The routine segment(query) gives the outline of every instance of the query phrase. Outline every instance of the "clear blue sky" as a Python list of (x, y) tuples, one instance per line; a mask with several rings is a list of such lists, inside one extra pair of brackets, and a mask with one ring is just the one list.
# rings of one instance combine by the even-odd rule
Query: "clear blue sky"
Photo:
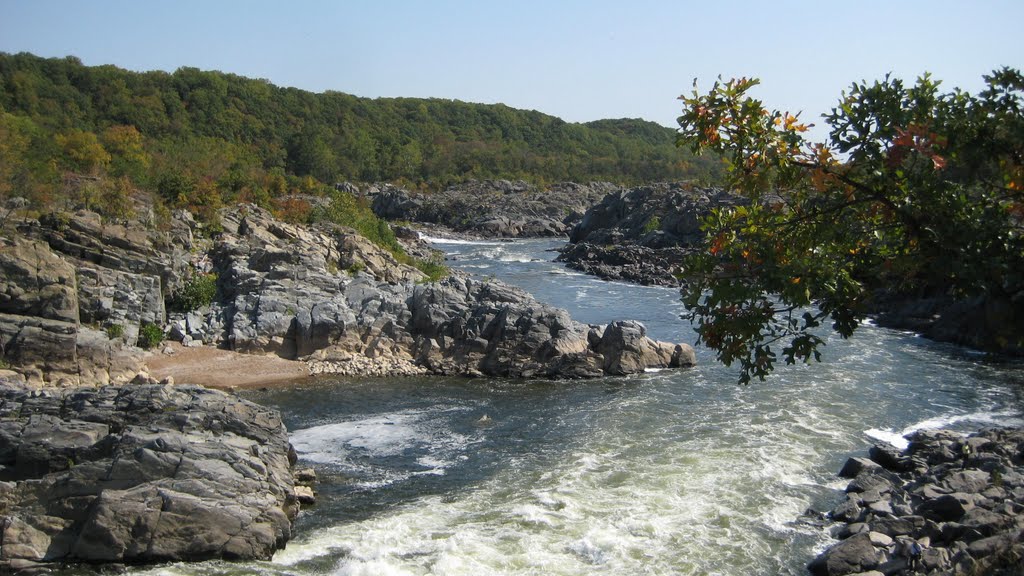
[(539, 110), (575, 122), (606, 118), (641, 117), (674, 127), (679, 105), (675, 97), (689, 91), (694, 77), (705, 87), (717, 77), (758, 76), (764, 83), (755, 93), (771, 107), (804, 112), (803, 118), (813, 121), (836, 102), (842, 90), (855, 80), (880, 78), (890, 71), (910, 81), (927, 69), (950, 87), (978, 90), (981, 75), (1001, 66), (1024, 67), (1024, 0), (737, 1), (469, 0), (297, 0), (274, 2), (259, 0), (0, 0), (0, 52), (27, 52), (49, 57), (75, 55), (88, 65), (111, 64), (134, 70), (173, 70), (182, 66), (220, 70), (314, 91), (334, 90), (367, 97), (390, 96), (437, 97)]

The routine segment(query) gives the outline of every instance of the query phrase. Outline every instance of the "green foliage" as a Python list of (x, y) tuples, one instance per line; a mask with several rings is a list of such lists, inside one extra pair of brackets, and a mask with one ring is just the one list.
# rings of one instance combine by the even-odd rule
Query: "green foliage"
[(70, 213), (62, 211), (57, 212), (51, 212), (40, 217), (41, 222), (51, 228), (59, 232), (64, 232), (68, 230), (72, 217)]
[(123, 325), (119, 324), (112, 324), (107, 326), (106, 331), (107, 337), (112, 340), (122, 338), (124, 334), (124, 329)]
[(164, 331), (158, 326), (152, 323), (144, 322), (140, 327), (137, 345), (144, 349), (151, 349), (159, 345), (164, 340)]
[(644, 225), (643, 230), (644, 234), (656, 231), (661, 229), (661, 220), (657, 215), (653, 215)]
[(442, 256), (438, 255), (427, 260), (416, 259), (413, 264), (418, 269), (422, 272), (427, 275), (427, 282), (435, 282), (447, 276), (450, 272), (448, 268), (443, 264)]
[[(428, 276), (431, 282), (446, 276), (449, 272), (439, 259), (419, 260), (407, 254), (388, 223), (374, 214), (365, 198), (358, 198), (350, 193), (333, 190), (322, 189), (318, 191), (329, 197), (330, 201), (327, 205), (313, 209), (308, 217), (311, 222), (328, 222), (352, 228), (362, 235), (394, 256), (398, 262), (415, 267)], [(362, 268), (353, 271), (354, 266), (346, 270), (351, 274), (358, 273)]]
[(95, 174), (106, 168), (111, 160), (111, 156), (104, 148), (95, 133), (75, 129), (66, 134), (56, 134), (55, 139), (62, 155), (62, 164), (74, 171), (89, 174)]
[(191, 277), (172, 297), (168, 305), (171, 310), (183, 312), (190, 312), (208, 306), (213, 303), (217, 292), (217, 274), (212, 272), (207, 274), (197, 274)]
[[(714, 350), (724, 364), (740, 363), (742, 384), (771, 373), (780, 353), (786, 364), (819, 359), (824, 340), (819, 327), (826, 322), (843, 338), (853, 334), (876, 288), (919, 294), (947, 294), (957, 297), (979, 296), (1007, 302), (1018, 316), (1024, 285), (1024, 242), (1021, 233), (1024, 210), (1024, 77), (1016, 70), (1003, 69), (986, 77), (987, 88), (975, 96), (957, 90), (942, 94), (927, 74), (910, 87), (891, 77), (878, 82), (854, 84), (826, 119), (831, 128), (828, 143), (810, 143), (803, 137), (807, 128), (795, 115), (769, 110), (746, 93), (759, 82), (748, 79), (717, 82), (708, 93), (685, 97), (678, 142), (695, 152), (712, 151), (728, 160), (730, 185), (750, 200), (748, 205), (715, 210), (705, 221), (706, 249), (686, 262), (684, 300), (701, 342)], [(993, 334), (995, 340), (1024, 343), (1019, 324), (1016, 333)]]
[(111, 155), (110, 170), (111, 175), (129, 177), (138, 182), (143, 182), (151, 163), (150, 154), (144, 149), (144, 138), (135, 126), (119, 126), (108, 127), (100, 137), (101, 142), (104, 147)]
[(355, 276), (366, 269), (365, 263), (357, 261), (352, 263), (345, 271), (351, 276)]
[(350, 193), (332, 190), (320, 190), (330, 198), (329, 203), (325, 206), (314, 209), (309, 216), (310, 222), (320, 222), (324, 221), (352, 228), (377, 245), (393, 253), (405, 253), (387, 222), (377, 217), (371, 209), (365, 198), (358, 198)]
[[(505, 178), (540, 182), (609, 180), (628, 184), (654, 180), (695, 179), (719, 172), (717, 160), (698, 158), (673, 146), (673, 131), (652, 122), (623, 118), (576, 125), (533, 111), (439, 99), (368, 99), (335, 92), (316, 94), (230, 74), (185, 67), (171, 74), (160, 72), (134, 73), (111, 66), (88, 67), (75, 58), (45, 59), (28, 54), (0, 54), (0, 110), (7, 119), (0, 123), (0, 133), (14, 134), (14, 174), (0, 174), (0, 186), (29, 174), (40, 183), (53, 177), (50, 159), (73, 171), (128, 176), (138, 187), (148, 186), (149, 171), (158, 176), (176, 172), (189, 182), (213, 179), (224, 203), (269, 193), (265, 175), (276, 170), (295, 176), (310, 176), (328, 184), (340, 180), (405, 182), (413, 186), (441, 187), (466, 179)], [(165, 184), (160, 193), (175, 206), (182, 200), (182, 189)]]

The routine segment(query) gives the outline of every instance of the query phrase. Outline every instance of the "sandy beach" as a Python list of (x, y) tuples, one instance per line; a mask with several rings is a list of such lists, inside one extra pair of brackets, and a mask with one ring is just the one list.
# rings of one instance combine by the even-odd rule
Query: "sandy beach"
[[(147, 358), (145, 363), (150, 376), (158, 380), (170, 377), (178, 384), (191, 383), (219, 389), (252, 388), (283, 384), (309, 377), (310, 373), (306, 363), (282, 358), (271, 355), (264, 356), (244, 354), (207, 346), (193, 348), (174, 343), (165, 343), (159, 351), (155, 351)], [(173, 350), (168, 355), (165, 350)]]

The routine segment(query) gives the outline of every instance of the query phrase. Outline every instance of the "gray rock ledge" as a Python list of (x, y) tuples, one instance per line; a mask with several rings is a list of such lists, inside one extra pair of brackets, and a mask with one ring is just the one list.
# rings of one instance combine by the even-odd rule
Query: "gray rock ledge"
[(198, 387), (150, 384), (119, 387), (30, 389), (9, 376), (0, 381), (0, 574), (70, 563), (129, 564), (216, 559), (268, 559), (290, 539), (291, 522), (298, 510), (291, 468), (294, 458), (279, 413), (221, 392)]

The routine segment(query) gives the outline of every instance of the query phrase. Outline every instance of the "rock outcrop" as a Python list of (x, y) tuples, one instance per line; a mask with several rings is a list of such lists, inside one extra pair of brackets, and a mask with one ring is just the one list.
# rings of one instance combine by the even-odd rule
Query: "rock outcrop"
[(991, 351), (1018, 356), (1024, 356), (1024, 343), (1018, 336), (1024, 320), (1020, 311), (1024, 309), (1024, 294), (983, 297), (960, 300), (945, 295), (909, 296), (879, 291), (874, 309), (875, 320), (882, 326), (915, 331), (930, 339), (987, 351)]
[(652, 341), (639, 323), (618, 323), (609, 327), (587, 326), (573, 321), (565, 311), (542, 304), (523, 291), (496, 281), (478, 281), (456, 273), (437, 283), (421, 283), (422, 273), (392, 260), (391, 256), (360, 238), (335, 230), (311, 230), (278, 222), (262, 210), (251, 208), (224, 214), (224, 232), (214, 249), (214, 267), (219, 271), (220, 299), (208, 323), (199, 322), (195, 337), (221, 332), (224, 344), (236, 350), (310, 360), (313, 372), (354, 373), (352, 367), (372, 361), (362, 372), (464, 374), (521, 377), (589, 377), (640, 372), (646, 368), (688, 366), (695, 362), (692, 347)]
[(685, 183), (649, 185), (613, 192), (587, 211), (568, 237), (570, 242), (556, 260), (564, 262), (570, 267), (605, 279), (626, 281), (648, 285), (678, 286), (677, 275), (682, 258), (704, 238), (700, 228), (701, 218), (715, 207), (741, 203), (738, 197), (717, 190), (695, 188)]
[(608, 183), (592, 183), (588, 185), (565, 183), (541, 189), (521, 181), (491, 180), (487, 181), (470, 181), (452, 186), (442, 191), (427, 193), (416, 193), (388, 185), (370, 187), (364, 192), (371, 198), (374, 212), (381, 218), (440, 225), (455, 231), (485, 237), (564, 237), (587, 209), (617, 187)]
[[(174, 262), (187, 263), (188, 258), (174, 258), (189, 247), (188, 241), (172, 242), (161, 234), (148, 235), (119, 226), (103, 226), (93, 213), (80, 213), (64, 221), (43, 221), (40, 225), (22, 227), (21, 233), (10, 240), (0, 239), (0, 348), (6, 361), (19, 367), (35, 383), (62, 381), (66, 384), (103, 383), (131, 377), (137, 372), (142, 357), (133, 346), (143, 322), (162, 323), (165, 316), (163, 287), (181, 276), (182, 267)], [(116, 326), (118, 338), (107, 338), (107, 330)]]
[[(425, 284), (426, 276), (348, 228), (333, 225), (301, 226), (277, 221), (269, 212), (254, 206), (235, 206), (221, 211), (222, 230), (215, 238), (196, 242), (188, 213), (179, 213), (163, 230), (104, 225), (95, 214), (85, 212), (24, 225), (11, 240), (0, 240), (0, 351), (3, 359), (35, 384), (98, 385), (129, 380), (138, 372), (144, 352), (134, 345), (145, 325), (163, 326), (166, 336), (187, 346), (208, 345), (311, 362), (312, 373), (377, 374), (445, 373), (515, 376), (580, 377), (639, 372), (646, 367), (692, 365), (692, 349), (651, 341), (640, 326), (632, 330), (642, 336), (600, 343), (606, 327), (583, 326), (572, 321), (565, 312), (543, 305), (525, 293), (495, 281), (477, 282), (457, 273), (440, 284)], [(188, 311), (168, 311), (164, 304), (189, 277), (216, 272), (216, 294), (212, 304)]]
[(58, 563), (143, 563), (213, 559), (267, 559), (290, 538), (291, 522), (298, 510), (291, 469), (294, 457), (278, 413), (221, 392), (201, 388), (150, 383), (118, 387), (29, 389), (22, 380), (0, 376), (0, 572), (7, 573)]
[[(1024, 563), (1024, 430), (990, 429), (966, 438), (949, 431), (918, 431), (911, 436), (908, 449), (902, 452), (887, 446), (875, 446), (870, 452), (870, 458), (851, 458), (839, 474), (852, 479), (846, 490), (846, 498), (828, 514), (831, 518), (842, 523), (836, 534), (841, 540), (808, 565), (813, 575), (828, 576), (869, 573), (891, 575), (912, 573), (909, 566), (911, 541), (916, 541), (923, 547), (917, 574), (1017, 574)], [(965, 442), (971, 448), (965, 464), (961, 450)]]

